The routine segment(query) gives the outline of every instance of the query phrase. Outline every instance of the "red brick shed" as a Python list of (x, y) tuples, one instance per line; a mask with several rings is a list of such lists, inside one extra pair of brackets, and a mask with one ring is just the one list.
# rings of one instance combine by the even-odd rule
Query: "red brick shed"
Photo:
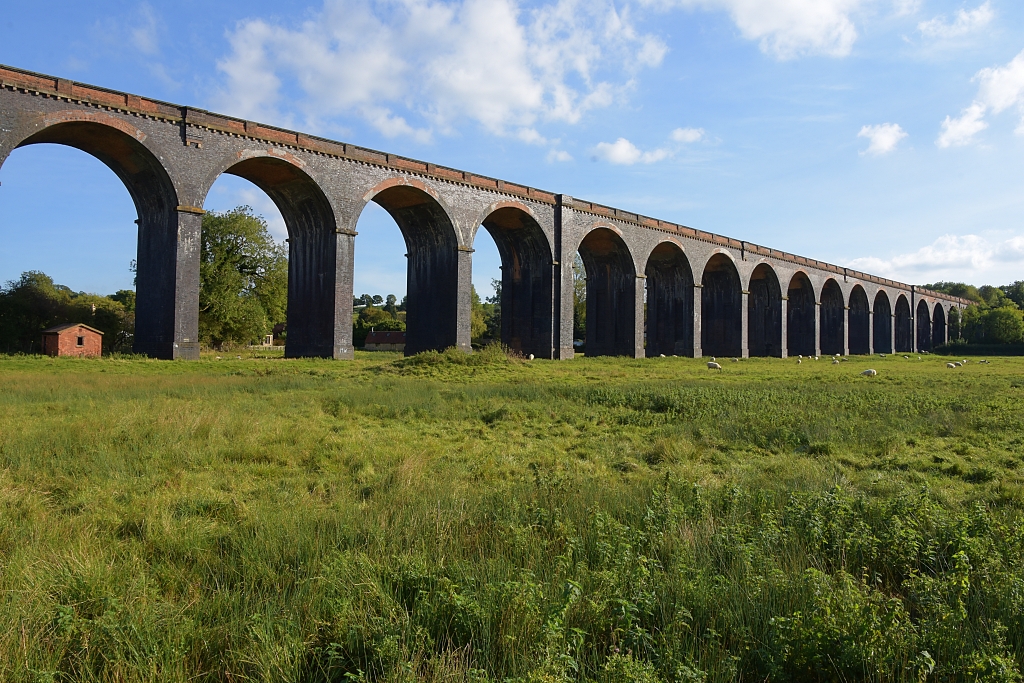
[(371, 351), (403, 351), (406, 343), (406, 333), (403, 331), (380, 331), (372, 330), (367, 336), (364, 346), (364, 350)]
[(103, 332), (83, 324), (73, 323), (69, 323), (48, 328), (42, 332), (43, 353), (53, 356), (99, 357), (102, 352), (102, 340)]

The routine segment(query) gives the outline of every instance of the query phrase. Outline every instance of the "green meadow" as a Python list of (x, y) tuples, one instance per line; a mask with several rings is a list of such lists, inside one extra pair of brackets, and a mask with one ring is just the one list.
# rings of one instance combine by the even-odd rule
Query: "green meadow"
[(915, 355), (831, 360), (725, 359), (720, 372), (686, 358), (523, 361), (492, 347), (474, 355), (358, 353), (354, 363), (223, 354), (189, 364), (116, 357), (91, 360), (14, 356), (0, 357), (0, 681), (472, 681), (477, 682), (1020, 681), (1024, 656), (1024, 358), (999, 358), (947, 370), (945, 358)]

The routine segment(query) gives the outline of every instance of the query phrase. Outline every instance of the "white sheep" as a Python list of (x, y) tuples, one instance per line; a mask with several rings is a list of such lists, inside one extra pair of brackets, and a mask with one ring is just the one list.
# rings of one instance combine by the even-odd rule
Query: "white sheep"
[(733, 363), (734, 362), (738, 362), (739, 359), (734, 357), (734, 358), (731, 359)]
[(716, 362), (716, 357), (712, 356), (710, 360), (712, 361), (710, 362)]
[(816, 356), (814, 358), (815, 361), (818, 361), (820, 357)]
[(953, 364), (958, 368), (963, 367), (963, 363), (958, 361)]
[(861, 375), (866, 376), (870, 376), (872, 377), (877, 375), (878, 374), (876, 370), (872, 369), (867, 369), (860, 373)]
[(797, 358), (799, 359), (795, 362), (798, 364), (800, 364), (802, 363), (802, 359), (801, 358)]
[(664, 354), (659, 354), (660, 359), (661, 358), (665, 358), (667, 356)]
[(535, 356), (532, 353), (527, 356), (527, 359), (530, 361), (534, 360)]
[(955, 364), (951, 362), (947, 362), (946, 367), (951, 369), (955, 369), (957, 367), (956, 364)]
[(722, 370), (722, 366), (716, 362), (711, 361), (707, 363), (708, 370), (709, 369), (713, 369)]
[(841, 363), (840, 362), (839, 359), (833, 358), (832, 363), (833, 365), (837, 365)]

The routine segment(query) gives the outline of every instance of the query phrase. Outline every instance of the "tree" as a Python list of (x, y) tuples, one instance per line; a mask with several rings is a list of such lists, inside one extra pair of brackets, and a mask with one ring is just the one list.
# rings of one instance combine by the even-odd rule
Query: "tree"
[(941, 281), (931, 284), (926, 284), (924, 287), (931, 290), (966, 299), (979, 303), (984, 301), (976, 287), (963, 283)]
[(211, 212), (203, 217), (200, 262), (200, 294), (199, 331), (200, 341), (218, 347), (226, 343), (249, 343), (258, 341), (277, 324), (286, 321), (288, 267), (285, 247), (275, 243), (262, 217), (254, 215), (247, 205), (223, 213)]
[(386, 298), (386, 304), (385, 309), (393, 318), (397, 319), (398, 315), (397, 302), (397, 298), (394, 294), (389, 294)]
[(1014, 302), (1017, 307), (1024, 310), (1024, 281), (1018, 280), (1009, 285), (1005, 285), (1000, 288), (1004, 293), (1007, 298)]
[(574, 324), (574, 339), (585, 339), (586, 319), (586, 273), (585, 266), (579, 253), (575, 253), (573, 264), (574, 315), (573, 326)]
[(0, 350), (7, 352), (37, 352), (41, 350), (41, 331), (49, 327), (65, 323), (83, 323), (104, 332), (103, 345), (106, 351), (130, 350), (134, 331), (134, 293), (126, 289), (111, 297), (72, 291), (69, 287), (54, 283), (52, 278), (38, 271), (27, 271), (18, 280), (9, 282), (0, 292)]
[(486, 316), (481, 299), (475, 289), (475, 286), (471, 285), (471, 339), (477, 341), (482, 339), (487, 330)]

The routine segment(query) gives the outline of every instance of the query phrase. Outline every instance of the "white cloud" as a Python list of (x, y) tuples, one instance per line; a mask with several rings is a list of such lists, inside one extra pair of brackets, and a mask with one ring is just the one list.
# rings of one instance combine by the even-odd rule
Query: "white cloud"
[(623, 165), (631, 165), (638, 163), (650, 164), (664, 159), (670, 156), (670, 152), (664, 148), (646, 152), (643, 152), (627, 139), (619, 137), (614, 143), (602, 142), (596, 145), (595, 150), (596, 157), (614, 164)]
[(552, 149), (548, 153), (545, 160), (549, 163), (558, 162), (565, 162), (572, 161), (573, 157), (568, 152), (561, 150)]
[(876, 125), (864, 125), (857, 136), (867, 138), (870, 142), (868, 148), (860, 153), (876, 156), (884, 155), (893, 151), (901, 140), (909, 135), (897, 124), (885, 123)]
[(958, 10), (952, 23), (946, 21), (946, 16), (941, 16), (919, 23), (918, 29), (924, 36), (932, 38), (951, 38), (960, 36), (982, 28), (989, 24), (995, 15), (988, 0), (981, 5), (970, 11), (962, 9)]
[(900, 254), (887, 259), (871, 257), (853, 259), (848, 265), (859, 270), (903, 280), (920, 282), (932, 280), (952, 279), (970, 282), (994, 282), (993, 278), (997, 279), (1011, 277), (1018, 279), (1013, 273), (1018, 273), (1024, 262), (1024, 236), (1016, 236), (1000, 240), (992, 240), (982, 236), (972, 234), (963, 236), (944, 235), (931, 244), (911, 253)]
[(240, 116), (286, 122), (284, 83), (294, 83), (295, 92), (286, 93), (306, 119), (302, 125), (316, 128), (320, 120), (356, 115), (387, 135), (410, 135), (426, 140), (432, 131), (450, 132), (466, 118), (494, 133), (505, 134), (514, 129), (525, 142), (540, 144), (543, 137), (534, 126), (543, 121), (577, 122), (588, 110), (609, 105), (627, 86), (636, 70), (658, 65), (668, 49), (657, 37), (637, 31), (626, 10), (617, 10), (612, 0), (560, 0), (525, 11), (513, 0), (328, 0), (319, 13), (298, 27), (287, 27), (259, 19), (241, 21), (229, 35), (230, 53), (217, 64), (226, 81), (218, 105)]
[(699, 141), (704, 137), (705, 133), (704, 129), (700, 128), (677, 128), (671, 132), (671, 139), (674, 141), (684, 143), (691, 143)]
[(898, 16), (909, 16), (917, 13), (921, 5), (921, 0), (894, 0), (894, 13)]
[(132, 44), (142, 53), (151, 56), (159, 53), (159, 44), (157, 30), (157, 18), (151, 6), (147, 2), (139, 6), (140, 23), (129, 30)]
[(938, 146), (944, 148), (969, 144), (976, 134), (989, 126), (984, 117), (989, 113), (998, 114), (1015, 105), (1021, 114), (1021, 122), (1017, 129), (1017, 134), (1024, 134), (1024, 50), (1016, 57), (1003, 67), (987, 68), (980, 70), (972, 80), (979, 82), (978, 93), (973, 103), (962, 111), (961, 116), (955, 119), (947, 115), (942, 125), (942, 131), (936, 142)]
[(841, 57), (849, 54), (857, 37), (857, 30), (850, 15), (873, 0), (641, 0), (642, 4), (665, 8), (676, 7), (727, 11), (745, 39), (758, 41), (761, 51), (782, 60), (815, 54)]

